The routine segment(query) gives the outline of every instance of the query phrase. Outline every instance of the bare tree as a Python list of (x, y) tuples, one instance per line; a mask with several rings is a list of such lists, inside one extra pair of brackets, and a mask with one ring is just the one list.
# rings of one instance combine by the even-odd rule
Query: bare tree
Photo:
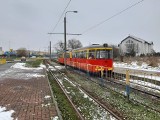
[[(82, 44), (79, 40), (73, 39), (69, 40), (68, 41), (68, 45), (67, 43), (68, 48), (74, 49), (82, 47)], [(55, 45), (55, 49), (57, 52), (58, 53), (64, 51), (64, 42), (63, 44), (62, 40), (58, 41)]]
[(112, 47), (113, 51), (113, 58), (116, 58), (120, 56), (119, 48), (115, 45), (109, 45)]
[(64, 44), (61, 39), (59, 42), (55, 44), (55, 48), (57, 52), (62, 52), (64, 49)]
[(74, 39), (70, 39), (69, 41), (68, 39), (68, 48), (74, 49), (79, 48), (83, 47), (82, 46), (82, 43), (78, 40)]
[(27, 52), (26, 48), (19, 48), (17, 51), (17, 56), (20, 57), (25, 56), (26, 57), (27, 56)]

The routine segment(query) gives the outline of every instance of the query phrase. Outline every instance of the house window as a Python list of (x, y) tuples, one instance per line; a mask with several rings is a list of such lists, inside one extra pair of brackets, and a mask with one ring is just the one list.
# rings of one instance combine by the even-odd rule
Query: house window
[(126, 52), (129, 53), (133, 50), (134, 50), (135, 46), (134, 42), (132, 40), (128, 40), (125, 45), (126, 47)]

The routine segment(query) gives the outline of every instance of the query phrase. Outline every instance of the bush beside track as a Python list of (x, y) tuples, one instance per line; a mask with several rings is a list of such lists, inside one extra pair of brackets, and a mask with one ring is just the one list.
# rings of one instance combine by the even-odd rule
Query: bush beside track
[(33, 68), (39, 67), (42, 62), (42, 60), (38, 59), (34, 61), (27, 61), (26, 64), (27, 67), (35, 67)]

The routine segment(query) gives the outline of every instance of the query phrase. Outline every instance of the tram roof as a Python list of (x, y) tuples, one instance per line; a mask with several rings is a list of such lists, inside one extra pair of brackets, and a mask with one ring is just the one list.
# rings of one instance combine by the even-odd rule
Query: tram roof
[(96, 48), (94, 49), (107, 48), (112, 49), (112, 47), (111, 47), (106, 44), (107, 46), (108, 47), (104, 47), (104, 43), (103, 45), (96, 44), (92, 44), (94, 45), (90, 45), (85, 47), (74, 49), (73, 48), (74, 51), (86, 49), (91, 49)]

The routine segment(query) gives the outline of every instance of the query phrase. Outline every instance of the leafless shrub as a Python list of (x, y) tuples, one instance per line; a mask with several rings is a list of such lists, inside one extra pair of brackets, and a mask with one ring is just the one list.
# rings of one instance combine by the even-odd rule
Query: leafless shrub
[(159, 59), (156, 57), (148, 57), (147, 63), (148, 61), (149, 66), (156, 67), (158, 67)]
[(146, 63), (150, 66), (154, 67), (158, 67), (160, 64), (160, 57), (151, 56), (147, 57), (147, 56), (142, 57), (136, 56), (138, 57), (124, 57), (124, 62), (129, 64), (133, 62), (133, 61), (137, 61), (137, 65), (141, 66), (143, 64), (141, 63)]

